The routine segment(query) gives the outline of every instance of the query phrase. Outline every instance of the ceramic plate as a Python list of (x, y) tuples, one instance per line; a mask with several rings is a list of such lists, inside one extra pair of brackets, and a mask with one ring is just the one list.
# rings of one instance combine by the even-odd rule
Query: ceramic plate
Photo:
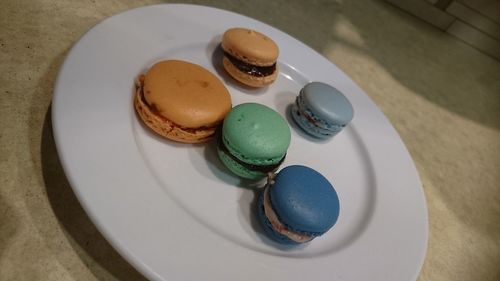
[[(314, 280), (346, 280), (359, 281), (416, 280), (423, 261), (427, 243), (427, 212), (421, 184), (410, 156), (395, 130), (367, 95), (337, 67), (307, 46), (279, 30), (260, 22), (234, 13), (207, 7), (187, 5), (159, 5), (134, 9), (106, 19), (86, 33), (70, 51), (59, 73), (53, 100), (53, 126), (58, 152), (70, 183), (82, 205), (98, 228), (121, 255), (147, 277), (153, 280), (305, 280), (314, 276)], [(308, 244), (297, 248), (283, 248), (266, 238), (255, 218), (254, 206), (257, 192), (253, 188), (263, 183), (251, 184), (230, 175), (217, 158), (214, 142), (201, 145), (180, 144), (164, 140), (151, 133), (137, 118), (133, 110), (134, 79), (155, 62), (164, 59), (180, 59), (199, 64), (216, 74), (225, 82), (232, 96), (233, 106), (245, 102), (258, 102), (272, 107), (288, 119), (292, 132), (292, 140), (284, 166), (295, 164), (307, 165), (323, 173), (335, 186), (341, 202), (341, 213), (337, 224), (328, 233)], [(275, 83), (265, 89), (248, 89), (236, 83), (221, 70), (220, 38), (225, 30), (236, 25), (261, 31), (275, 40), (280, 47), (279, 67), (280, 75)], [(351, 124), (332, 140), (319, 142), (302, 133), (286, 113), (302, 86), (311, 81), (321, 81), (333, 85), (345, 94), (353, 104), (355, 116)]]

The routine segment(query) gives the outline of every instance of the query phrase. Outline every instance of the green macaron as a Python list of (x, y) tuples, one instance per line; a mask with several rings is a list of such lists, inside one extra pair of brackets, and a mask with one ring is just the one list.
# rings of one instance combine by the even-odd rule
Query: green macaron
[(240, 177), (247, 179), (257, 180), (263, 178), (270, 172), (276, 171), (279, 166), (284, 160), (288, 148), (290, 144), (291, 134), (288, 124), (280, 114), (272, 109), (261, 104), (253, 103), (245, 103), (234, 107), (225, 117), (219, 138), (218, 151), (219, 157), (224, 164), (231, 172)]

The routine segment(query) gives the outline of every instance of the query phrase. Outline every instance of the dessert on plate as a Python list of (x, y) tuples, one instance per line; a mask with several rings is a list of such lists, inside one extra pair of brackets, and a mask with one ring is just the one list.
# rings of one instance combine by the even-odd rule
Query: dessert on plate
[(139, 76), (134, 101), (134, 106), (139, 117), (150, 129), (159, 135), (170, 140), (185, 143), (197, 143), (204, 142), (211, 138), (227, 113), (231, 110), (231, 97), (227, 89), (220, 79), (206, 69), (196, 64), (179, 60), (164, 60), (154, 64), (145, 74)]
[(224, 69), (236, 80), (250, 87), (262, 87), (270, 84), (276, 80), (278, 74), (277, 61), (279, 53), (279, 49), (276, 43), (269, 37), (255, 30), (244, 28), (231, 28), (226, 31), (223, 36), (221, 46), (224, 52), (223, 63)]
[(223, 123), (219, 137), (218, 146), (218, 153), (219, 157), (224, 164), (231, 172), (240, 177), (253, 180), (257, 180), (266, 177), (267, 173), (275, 171), (280, 166), (284, 159), (291, 140), (291, 133), (288, 124), (279, 113), (264, 105), (256, 103), (245, 103), (236, 106), (228, 113)]
[(282, 244), (292, 245), (296, 245), (308, 242), (325, 233), (336, 223), (339, 216), (340, 206), (338, 196), (333, 186), (325, 177), (315, 170), (306, 166), (296, 165), (284, 167), (278, 174), (270, 176), (268, 180), (268, 184), (260, 195), (258, 201), (258, 216), (266, 233), (274, 240)]
[(313, 137), (320, 139), (327, 139), (336, 135), (353, 119), (354, 111), (352, 106), (348, 99), (337, 89), (327, 84), (320, 82), (310, 82), (302, 88), (293, 105), (291, 111), (291, 115), (300, 128)]

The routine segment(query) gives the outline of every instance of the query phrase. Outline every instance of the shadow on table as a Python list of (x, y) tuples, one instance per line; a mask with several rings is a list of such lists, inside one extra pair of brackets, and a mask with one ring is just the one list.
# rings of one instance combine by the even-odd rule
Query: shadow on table
[(360, 3), (347, 1), (341, 6), (350, 6), (343, 11), (343, 18), (357, 30), (360, 40), (353, 40), (339, 32), (332, 36), (334, 44), (342, 44), (346, 47), (361, 47), (358, 51), (372, 57), (379, 64), (396, 80), (414, 93), (439, 106), (453, 113), (477, 123), (500, 131), (500, 78), (500, 69), (497, 61), (462, 42), (458, 39), (382, 1), (374, 1), (369, 4), (374, 12), (370, 17), (363, 17), (365, 11), (359, 7)]
[[(321, 49), (326, 54), (334, 58), (341, 60), (332, 49), (348, 49), (358, 57), (365, 57), (379, 65), (387, 73), (381, 74), (374, 73), (373, 79), (386, 74), (413, 94), (424, 99), (414, 99), (434, 104), (433, 111), (425, 112), (420, 110), (424, 106), (404, 104), (405, 100), (396, 93), (389, 93), (384, 97), (385, 89), (371, 89), (373, 97), (402, 110), (414, 110), (413, 120), (401, 120), (397, 113), (387, 117), (403, 128), (405, 123), (419, 124), (413, 131), (407, 130), (401, 138), (420, 138), (421, 144), (408, 147), (416, 162), (425, 164), (419, 167), (421, 172), (437, 185), (436, 190), (445, 203), (461, 221), (493, 239), (498, 239), (500, 232), (499, 224), (491, 224), (491, 218), (500, 218), (500, 209), (492, 198), (498, 198), (500, 187), (497, 183), (500, 175), (493, 167), (500, 165), (500, 160), (496, 149), (490, 149), (490, 154), (486, 153), (488, 145), (492, 146), (491, 136), (500, 131), (500, 63), (485, 55), (446, 33), (413, 17), (383, 1), (360, 2), (356, 1), (345, 1), (338, 5), (336, 19), (330, 22), (329, 38)], [(472, 132), (464, 132), (460, 125), (487, 133), (492, 132), (489, 136), (477, 136)], [(433, 120), (431, 116), (439, 116), (441, 120)], [(474, 186), (465, 184), (469, 182), (478, 184)], [(367, 86), (373, 81), (363, 81)], [(372, 11), (368, 17), (367, 10)], [(359, 65), (360, 69), (367, 66)], [(442, 129), (437, 131), (437, 125)]]
[[(119, 280), (147, 280), (119, 255), (100, 233), (85, 212), (76, 197), (65, 175), (56, 151), (55, 143), (53, 139), (50, 106), (44, 121), (41, 146), (41, 157), (44, 183), (51, 206), (60, 224), (66, 231), (65, 233), (71, 236), (69, 238), (75, 242), (97, 263)], [(88, 268), (92, 271), (92, 266)]]
[(0, 264), (7, 264), (2, 261), (8, 252), (8, 249), (12, 247), (15, 243), (10, 243), (18, 231), (20, 226), (19, 223), (20, 222), (19, 217), (15, 208), (13, 208), (6, 198), (3, 197), (1, 191), (0, 194), (0, 249)]

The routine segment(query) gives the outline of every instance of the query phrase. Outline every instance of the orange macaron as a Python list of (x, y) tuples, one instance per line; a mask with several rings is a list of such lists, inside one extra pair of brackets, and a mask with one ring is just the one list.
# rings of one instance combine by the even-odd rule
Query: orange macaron
[(224, 69), (236, 80), (248, 86), (255, 87), (263, 87), (268, 85), (275, 81), (278, 75), (277, 61), (279, 54), (279, 49), (277, 44), (269, 37), (255, 30), (244, 28), (230, 28), (223, 35), (221, 46), (224, 52), (223, 63)]
[(231, 109), (231, 98), (229, 92), (220, 79), (206, 69), (196, 64), (179, 60), (165, 60), (156, 63), (144, 74), (139, 76), (134, 101), (134, 106), (139, 117), (149, 128), (162, 137), (178, 142), (189, 143), (198, 143), (207, 141), (214, 135), (217, 127)]

